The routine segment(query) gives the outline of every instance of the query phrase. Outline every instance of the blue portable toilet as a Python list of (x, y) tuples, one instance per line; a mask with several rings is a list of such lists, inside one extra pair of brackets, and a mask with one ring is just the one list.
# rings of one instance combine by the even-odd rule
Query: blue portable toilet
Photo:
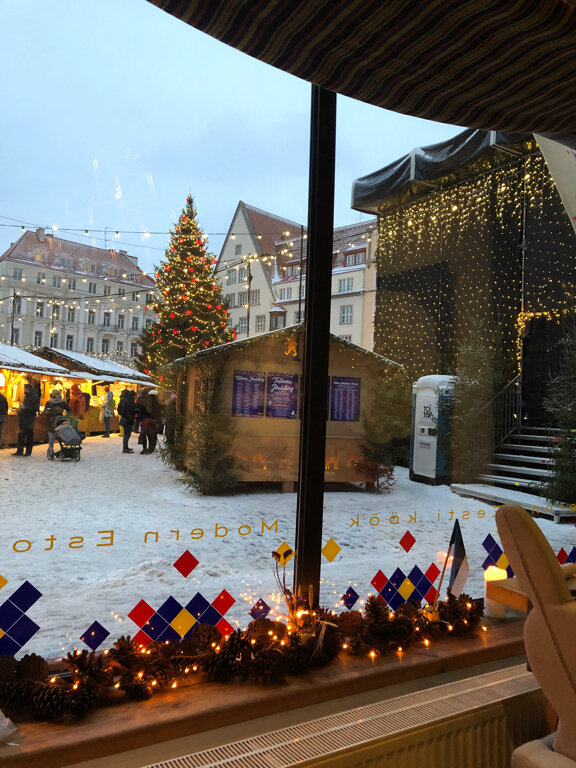
[(411, 480), (432, 484), (440, 484), (449, 482), (450, 471), (448, 429), (448, 414), (454, 386), (454, 377), (445, 375), (428, 375), (420, 378), (413, 385), (412, 412), (410, 443), (410, 468), (409, 475)]

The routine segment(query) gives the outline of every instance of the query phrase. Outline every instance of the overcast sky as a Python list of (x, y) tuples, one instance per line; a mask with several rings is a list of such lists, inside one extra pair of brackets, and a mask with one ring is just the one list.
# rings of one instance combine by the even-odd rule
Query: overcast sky
[[(305, 225), (307, 215), (310, 84), (267, 66), (200, 33), (143, 0), (0, 0), (0, 58), (2, 113), (0, 127), (0, 253), (21, 235), (20, 225), (59, 227), (61, 236), (102, 246), (114, 244), (139, 257), (142, 268), (148, 270), (162, 257), (171, 224), (178, 218), (189, 190), (195, 199), (201, 227), (209, 234), (210, 250), (218, 253), (239, 200)], [(339, 96), (338, 107), (335, 227), (367, 218), (349, 207), (353, 180), (383, 167), (417, 146), (433, 144), (456, 134), (460, 128), (398, 115)], [(147, 238), (142, 232), (162, 232)]]

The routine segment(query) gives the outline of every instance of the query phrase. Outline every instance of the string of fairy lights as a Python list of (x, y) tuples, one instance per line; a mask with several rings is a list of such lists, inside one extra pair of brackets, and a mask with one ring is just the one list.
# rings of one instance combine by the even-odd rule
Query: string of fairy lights
[(574, 233), (543, 158), (539, 153), (524, 156), (503, 167), (491, 169), (446, 189), (436, 190), (379, 217), (379, 242), (377, 254), (379, 285), (375, 323), (375, 351), (408, 364), (415, 376), (446, 369), (454, 362), (456, 347), (474, 329), (477, 317), (485, 319), (487, 340), (507, 358), (520, 363), (523, 332), (532, 318), (544, 316), (553, 319), (563, 312), (572, 311), (576, 302)]

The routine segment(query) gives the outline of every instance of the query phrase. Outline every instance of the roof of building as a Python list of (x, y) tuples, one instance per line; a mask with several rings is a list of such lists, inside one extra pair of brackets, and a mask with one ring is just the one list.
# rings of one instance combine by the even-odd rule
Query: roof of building
[(290, 232), (291, 236), (301, 232), (301, 225), (295, 222), (283, 218), (246, 204), (242, 203), (243, 204), (249, 219), (252, 229), (253, 234), (257, 237), (260, 247), (261, 254), (272, 254), (276, 253), (276, 243), (281, 240), (285, 239), (285, 233)]
[[(0, 256), (0, 261), (13, 261), (33, 263), (39, 268), (59, 269), (68, 272), (72, 271), (90, 276), (105, 278), (113, 282), (136, 284), (148, 288), (153, 288), (155, 284), (153, 279), (138, 267), (137, 258), (122, 250), (100, 248), (87, 243), (81, 243), (63, 239), (47, 233), (41, 228), (33, 232), (28, 230)], [(71, 264), (62, 264), (62, 257), (72, 259)], [(95, 272), (87, 268), (89, 264), (95, 265)], [(111, 270), (117, 272), (111, 274)]]
[(24, 372), (39, 373), (49, 373), (53, 375), (67, 375), (67, 369), (63, 367), (31, 353), (16, 346), (0, 343), (0, 368)]
[(37, 354), (46, 359), (57, 359), (66, 364), (67, 369), (77, 372), (82, 371), (104, 377), (108, 380), (129, 381), (147, 383), (152, 383), (152, 378), (146, 374), (112, 360), (105, 358), (91, 356), (83, 353), (49, 347), (43, 347), (37, 350)]

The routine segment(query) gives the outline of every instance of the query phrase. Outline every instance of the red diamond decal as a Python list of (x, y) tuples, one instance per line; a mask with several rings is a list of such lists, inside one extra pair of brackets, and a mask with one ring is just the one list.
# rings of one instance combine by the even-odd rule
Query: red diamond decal
[(558, 562), (563, 565), (566, 561), (568, 556), (564, 548), (561, 548), (557, 555)]
[(216, 625), (216, 627), (221, 633), (223, 637), (229, 637), (235, 629), (227, 621), (223, 617)]
[(435, 587), (431, 587), (428, 591), (424, 597), (426, 603), (433, 603), (436, 598), (437, 594), (437, 591)]
[(236, 601), (228, 592), (224, 589), (215, 599), (211, 605), (223, 616)]
[(189, 576), (191, 572), (195, 569), (199, 562), (188, 550), (181, 555), (173, 565), (181, 574), (185, 578)]
[(411, 531), (407, 531), (399, 541), (400, 544), (406, 552), (410, 551), (416, 541), (414, 537), (410, 532)]
[(133, 641), (138, 645), (146, 646), (152, 642), (151, 638), (144, 632), (141, 630), (133, 637)]
[(436, 566), (433, 562), (425, 573), (425, 575), (432, 584), (436, 579), (440, 573), (440, 569)]
[(128, 613), (128, 617), (140, 627), (142, 627), (151, 617), (156, 612), (143, 599)]
[(378, 592), (381, 592), (387, 583), (388, 579), (380, 569), (373, 578), (371, 583)]

